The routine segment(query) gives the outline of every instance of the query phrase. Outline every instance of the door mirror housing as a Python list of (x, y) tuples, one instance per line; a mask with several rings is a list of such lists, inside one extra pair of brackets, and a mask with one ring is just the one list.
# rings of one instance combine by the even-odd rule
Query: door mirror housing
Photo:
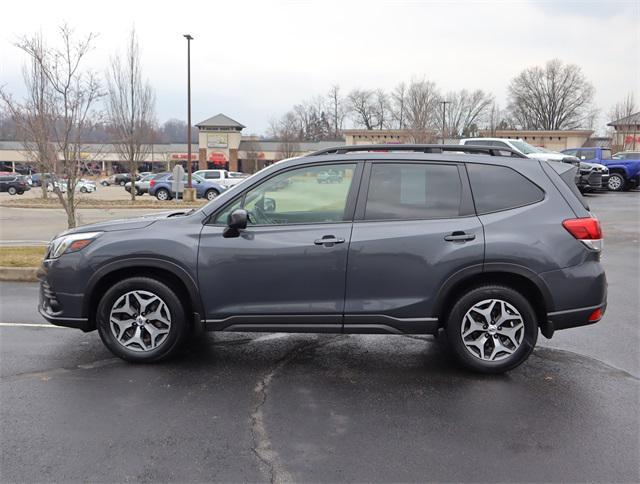
[(242, 209), (236, 209), (228, 216), (227, 225), (223, 233), (224, 238), (239, 237), (240, 231), (246, 229), (248, 222), (248, 214), (246, 210)]

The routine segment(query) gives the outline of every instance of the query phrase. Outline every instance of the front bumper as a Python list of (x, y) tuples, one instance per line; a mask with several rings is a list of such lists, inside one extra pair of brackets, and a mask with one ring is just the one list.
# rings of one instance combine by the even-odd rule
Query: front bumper
[(46, 321), (54, 325), (80, 329), (86, 332), (92, 331), (96, 328), (89, 322), (88, 318), (80, 317), (79, 310), (81, 299), (81, 295), (71, 294), (60, 292), (56, 292), (47, 279), (46, 271), (41, 268), (38, 273), (38, 277), (40, 281), (38, 311)]

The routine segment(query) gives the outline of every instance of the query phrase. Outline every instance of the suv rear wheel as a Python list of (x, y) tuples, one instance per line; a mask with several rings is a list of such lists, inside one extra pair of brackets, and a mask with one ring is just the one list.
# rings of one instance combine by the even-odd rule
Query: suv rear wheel
[(104, 344), (117, 356), (128, 361), (137, 362), (153, 362), (167, 357), (176, 352), (188, 336), (188, 325), (184, 308), (176, 294), (170, 287), (156, 279), (144, 277), (134, 277), (116, 283), (103, 296), (97, 308), (97, 329)]
[(451, 311), (445, 326), (449, 345), (459, 362), (469, 369), (484, 373), (501, 373), (515, 368), (527, 359), (536, 344), (538, 329), (534, 310), (529, 302), (519, 292), (507, 287), (496, 285), (487, 285), (473, 289), (458, 299)]
[(14, 187), (12, 186), (7, 189), (9, 195), (16, 195), (17, 191), (18, 190)]
[(213, 189), (208, 189), (205, 195), (206, 199), (210, 201), (216, 198), (219, 194), (217, 190)]

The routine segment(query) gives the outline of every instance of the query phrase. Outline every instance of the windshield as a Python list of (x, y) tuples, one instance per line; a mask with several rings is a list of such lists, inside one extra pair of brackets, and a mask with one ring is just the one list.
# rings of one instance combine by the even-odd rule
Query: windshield
[(540, 152), (540, 150), (534, 147), (523, 141), (517, 140), (510, 140), (511, 144), (518, 150), (522, 153), (526, 155), (528, 154)]

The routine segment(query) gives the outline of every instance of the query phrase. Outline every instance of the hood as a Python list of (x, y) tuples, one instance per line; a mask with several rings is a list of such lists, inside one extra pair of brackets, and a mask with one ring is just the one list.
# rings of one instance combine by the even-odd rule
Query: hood
[(76, 233), (97, 232), (111, 232), (129, 230), (142, 229), (151, 225), (158, 220), (186, 214), (190, 209), (185, 210), (176, 210), (149, 214), (134, 218), (113, 220), (86, 225), (65, 231), (57, 235), (55, 238), (62, 236)]

